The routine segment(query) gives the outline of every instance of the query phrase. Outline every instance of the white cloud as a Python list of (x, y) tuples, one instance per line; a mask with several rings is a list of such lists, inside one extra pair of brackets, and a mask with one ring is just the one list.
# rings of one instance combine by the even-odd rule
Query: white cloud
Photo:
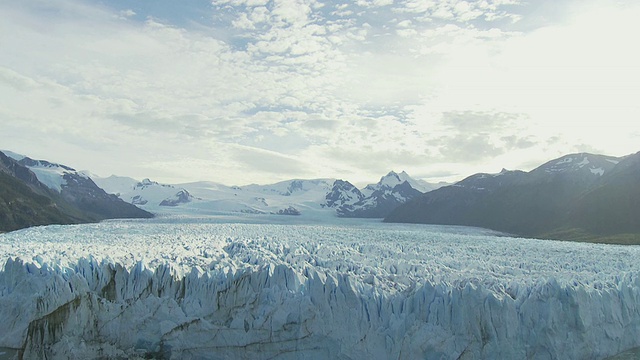
[(223, 5), (242, 6), (253, 7), (260, 6), (264, 6), (268, 4), (269, 0), (213, 0), (212, 3), (214, 5)]
[(237, 19), (232, 22), (233, 27), (240, 29), (251, 30), (255, 29), (254, 21), (250, 20), (246, 13), (242, 13)]
[(130, 9), (128, 9), (126, 10), (120, 11), (120, 15), (127, 18), (130, 17), (132, 17), (136, 15), (136, 12)]
[[(640, 57), (635, 45), (637, 6), (565, 4), (581, 11), (538, 26), (527, 15), (528, 8), (517, 1), (365, 1), (360, 8), (354, 4), (329, 5), (309, 0), (227, 0), (211, 2), (216, 21), (189, 28), (151, 17), (142, 23), (134, 19), (146, 16), (139, 11), (92, 6), (80, 1), (54, 1), (46, 6), (61, 11), (56, 16), (40, 11), (43, 3), (26, 0), (18, 5), (0, 5), (0, 33), (7, 33), (0, 56), (1, 139), (5, 147), (54, 160), (109, 176), (109, 172), (160, 179), (211, 180), (227, 183), (264, 182), (293, 177), (353, 175), (353, 181), (366, 181), (394, 168), (404, 168), (411, 173), (459, 175), (505, 167), (514, 168), (589, 145), (615, 155), (637, 151), (638, 131), (632, 128), (639, 116)], [(528, 18), (527, 26), (514, 26), (509, 19)]]
[(357, 0), (356, 3), (358, 6), (371, 8), (369, 7), (381, 7), (391, 5), (394, 3), (394, 0)]
[(10, 69), (4, 68), (0, 68), (0, 84), (7, 85), (17, 90), (22, 91), (26, 91), (33, 90), (40, 87), (39, 83), (28, 77), (22, 75)]

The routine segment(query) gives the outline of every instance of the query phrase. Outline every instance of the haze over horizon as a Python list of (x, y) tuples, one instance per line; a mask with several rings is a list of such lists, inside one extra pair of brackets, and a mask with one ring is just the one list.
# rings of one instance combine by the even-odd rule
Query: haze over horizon
[(206, 180), (230, 185), (263, 184), (294, 178), (342, 178), (355, 183), (368, 183), (393, 170), (433, 182), (458, 180), (475, 172), (499, 172), (501, 168), (529, 170), (555, 157), (581, 151), (618, 156), (640, 151), (640, 54), (635, 37), (640, 31), (640, 4), (632, 1), (522, 1), (516, 0), (474, 1), (360, 0), (349, 2), (309, 0), (124, 1), (26, 0), (0, 3), (0, 147), (35, 158), (57, 162), (106, 177), (112, 174), (172, 183)]

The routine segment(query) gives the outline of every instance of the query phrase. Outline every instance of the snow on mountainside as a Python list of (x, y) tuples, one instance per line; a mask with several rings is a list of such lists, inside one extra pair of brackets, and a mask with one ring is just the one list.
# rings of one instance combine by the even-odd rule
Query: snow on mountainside
[[(50, 199), (54, 207), (58, 208), (66, 215), (71, 218), (71, 222), (83, 222), (117, 218), (147, 218), (153, 215), (121, 200), (116, 196), (107, 193), (93, 182), (85, 173), (77, 171), (71, 167), (43, 160), (35, 160), (28, 157), (7, 151), (11, 156), (11, 161), (15, 161), (16, 165), (24, 169), (37, 179), (36, 183), (51, 192), (39, 194)], [(48, 210), (35, 208), (29, 211), (35, 214)], [(69, 221), (55, 221), (52, 223), (69, 223)], [(5, 213), (0, 216), (12, 216)], [(34, 185), (27, 184), (34, 190)], [(28, 222), (23, 225), (28, 227)]]
[(377, 184), (370, 184), (360, 191), (358, 201), (341, 204), (336, 210), (338, 216), (345, 217), (383, 218), (400, 205), (423, 193), (416, 188), (425, 189), (432, 187), (436, 187), (423, 181), (418, 181), (413, 179), (405, 172), (398, 174), (391, 170), (387, 175), (383, 176)]
[(4, 153), (7, 156), (17, 161), (19, 161), (26, 157), (26, 156), (7, 150), (0, 150), (0, 152)]
[(160, 183), (146, 179), (139, 181), (127, 177), (111, 176), (106, 178), (99, 178), (95, 179), (96, 183), (106, 191), (116, 195), (125, 201), (140, 206), (148, 205), (153, 208), (160, 206), (168, 206), (172, 207), (188, 203), (195, 199), (185, 188)]
[(518, 181), (527, 174), (525, 172), (518, 170), (513, 171), (502, 169), (502, 172), (494, 174), (482, 173), (472, 175), (451, 186), (458, 187), (463, 187), (483, 192), (492, 191), (505, 185), (511, 183)]
[(502, 231), (522, 236), (572, 240), (624, 243), (640, 243), (640, 194), (638, 188), (638, 154), (630, 155), (621, 158), (581, 153), (567, 155), (548, 162), (529, 172), (504, 170), (498, 174), (475, 174), (451, 186), (441, 188), (418, 197), (414, 200), (396, 208), (385, 220), (389, 222), (403, 222), (476, 226)]
[(499, 173), (494, 174), (480, 173), (472, 175), (454, 184), (454, 186), (463, 187), (480, 191), (491, 191), (506, 185), (511, 185), (518, 182), (548, 181), (556, 177), (570, 178), (574, 182), (578, 181), (583, 182), (592, 182), (597, 180), (606, 173), (611, 171), (621, 159), (616, 157), (583, 153), (567, 155), (550, 161), (538, 167), (527, 173), (519, 170), (511, 171), (504, 169)]
[(0, 323), (0, 349), (20, 350), (23, 358), (304, 359), (601, 359), (640, 345), (640, 279), (639, 248), (495, 237), (485, 230), (453, 227), (395, 225), (349, 220), (347, 225), (292, 225), (217, 223), (207, 219), (161, 219), (146, 221), (117, 221), (70, 227), (38, 227), (0, 236)]
[(387, 186), (382, 186), (377, 190), (373, 191), (370, 195), (355, 203), (343, 206), (337, 211), (339, 216), (348, 217), (377, 218), (384, 218), (396, 208), (410, 200), (422, 194), (422, 193), (411, 186), (407, 180), (390, 188)]
[(296, 179), (265, 185), (227, 186), (209, 182), (188, 183), (179, 185), (185, 188), (204, 201), (199, 205), (202, 210), (209, 205), (219, 207), (224, 204), (233, 206), (229, 211), (238, 211), (238, 207), (241, 212), (268, 213), (287, 215), (301, 213), (312, 213), (318, 215), (323, 213), (321, 206), (321, 200), (329, 190), (333, 181), (332, 179), (317, 179), (307, 180)]
[[(190, 213), (201, 213), (234, 212), (264, 214), (297, 215), (303, 213), (310, 213), (314, 216), (330, 216), (332, 212), (322, 208), (321, 204), (333, 181), (332, 179), (298, 180), (291, 180), (268, 185), (227, 186), (222, 184), (204, 181), (171, 185), (154, 182), (147, 179), (140, 182), (128, 178), (113, 177), (96, 180), (125, 201), (133, 203), (153, 212)], [(167, 210), (166, 206), (175, 207)]]
[(117, 195), (131, 191), (139, 181), (135, 179), (129, 177), (125, 177), (113, 175), (105, 178), (94, 176), (92, 178), (96, 184), (108, 193)]
[(88, 180), (88, 177), (72, 168), (67, 166), (42, 160), (35, 160), (23, 155), (4, 150), (2, 152), (8, 156), (16, 160), (22, 165), (28, 167), (31, 171), (35, 173), (39, 181), (51, 189), (61, 193), (62, 187), (66, 185), (69, 177), (77, 178), (80, 177)]
[(319, 195), (324, 194), (331, 188), (334, 179), (323, 179), (305, 180), (295, 179), (293, 180), (284, 181), (268, 185), (258, 185), (254, 184), (241, 187), (245, 191), (269, 194), (276, 194), (282, 196), (298, 196), (304, 194), (305, 197), (311, 199), (316, 199)]
[(444, 183), (432, 184), (422, 180), (411, 178), (404, 170), (399, 174), (393, 171), (392, 171), (382, 177), (378, 183), (368, 185), (361, 191), (366, 197), (370, 196), (374, 191), (387, 189), (389, 190), (405, 182), (405, 181), (409, 183), (413, 189), (423, 193), (431, 191), (448, 184)]
[(348, 181), (339, 180), (335, 180), (332, 187), (330, 192), (325, 195), (325, 203), (327, 207), (339, 209), (345, 206), (351, 206), (356, 203), (362, 200), (364, 196), (361, 191)]
[(86, 218), (82, 213), (66, 202), (55, 192), (40, 182), (35, 174), (25, 166), (21, 165), (13, 158), (7, 156), (0, 151), (0, 232), (12, 231), (27, 227), (51, 224), (72, 224), (92, 220)]
[(130, 191), (120, 194), (120, 197), (131, 203), (138, 205), (163, 206), (174, 206), (191, 202), (193, 198), (188, 191), (182, 188), (177, 188), (172, 185), (161, 184), (147, 179), (145, 179), (134, 185)]
[(577, 154), (571, 154), (548, 162), (533, 170), (532, 173), (536, 173), (543, 172), (549, 174), (578, 173), (582, 173), (587, 176), (595, 175), (600, 176), (611, 170), (619, 163), (621, 159), (616, 157), (600, 155), (596, 155), (587, 153), (581, 153)]
[(382, 178), (378, 184), (368, 186), (368, 195), (363, 194), (360, 190), (347, 181), (330, 179), (318, 179), (306, 180), (296, 179), (265, 185), (228, 186), (206, 181), (172, 185), (160, 184), (147, 179), (139, 183), (130, 178), (112, 177), (96, 180), (96, 182), (112, 193), (116, 194), (125, 201), (144, 207), (152, 212), (163, 212), (168, 210), (159, 208), (160, 204), (176, 206), (171, 212), (176, 213), (182, 211), (187, 213), (218, 212), (266, 213), (279, 214), (298, 214), (314, 216), (383, 217), (398, 204), (403, 203), (420, 193), (409, 184), (414, 184), (423, 189), (426, 183), (414, 180), (404, 172), (397, 174), (392, 172)]

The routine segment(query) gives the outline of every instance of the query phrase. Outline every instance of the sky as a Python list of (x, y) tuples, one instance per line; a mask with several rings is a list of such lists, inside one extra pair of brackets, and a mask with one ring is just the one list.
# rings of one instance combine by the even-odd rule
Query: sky
[(170, 183), (206, 180), (230, 185), (263, 184), (294, 178), (340, 178), (356, 183), (375, 182), (390, 169), (433, 182), (458, 180), (477, 172), (499, 172), (502, 168), (528, 170), (567, 153), (586, 152), (620, 156), (640, 151), (640, 48), (638, 44), (640, 5), (637, 1), (511, 0), (456, 1), (404, 0), (130, 0), (0, 0), (0, 148), (86, 170), (105, 177), (113, 174)]

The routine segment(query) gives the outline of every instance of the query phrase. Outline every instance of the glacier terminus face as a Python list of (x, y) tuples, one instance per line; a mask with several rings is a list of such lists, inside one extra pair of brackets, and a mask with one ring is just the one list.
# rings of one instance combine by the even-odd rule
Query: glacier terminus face
[(512, 238), (481, 229), (458, 227), (388, 224), (367, 220), (324, 222), (270, 223), (269, 217), (249, 216), (232, 219), (211, 217), (175, 217), (142, 220), (122, 220), (83, 225), (36, 227), (0, 235), (0, 350), (26, 358), (296, 359), (602, 359), (640, 346), (640, 248)]

